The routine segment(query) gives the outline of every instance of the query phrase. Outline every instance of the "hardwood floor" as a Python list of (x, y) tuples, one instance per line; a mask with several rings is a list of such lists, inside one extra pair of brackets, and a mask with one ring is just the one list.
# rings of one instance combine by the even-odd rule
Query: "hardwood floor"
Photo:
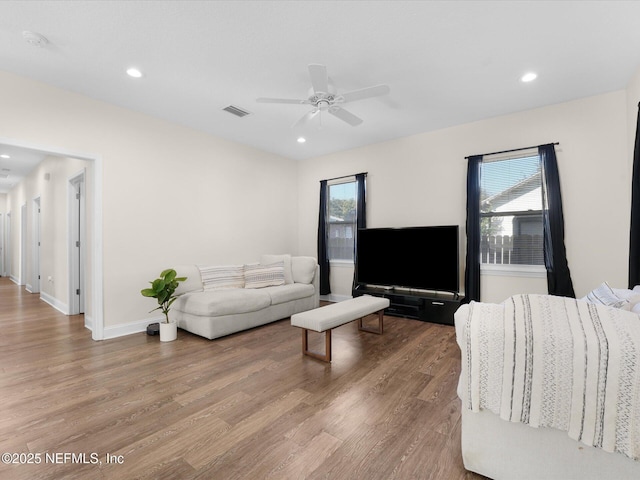
[[(176, 342), (164, 343), (143, 333), (95, 343), (83, 325), (83, 316), (64, 316), (5, 278), (0, 278), (0, 388), (2, 399), (0, 414), (0, 451), (24, 455), (10, 459), (40, 463), (0, 465), (0, 479), (125, 479), (134, 478), (177, 479), (484, 479), (463, 469), (460, 448), (460, 402), (455, 393), (460, 361), (453, 327), (386, 316), (383, 336), (358, 331), (355, 321), (333, 331), (333, 362), (329, 364), (301, 355), (300, 332), (286, 320), (212, 341), (179, 330)], [(322, 341), (320, 334), (310, 336), (310, 342)]]

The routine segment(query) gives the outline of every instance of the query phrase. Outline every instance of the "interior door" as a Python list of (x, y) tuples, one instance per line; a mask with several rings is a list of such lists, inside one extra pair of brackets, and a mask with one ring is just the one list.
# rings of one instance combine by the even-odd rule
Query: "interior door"
[(86, 292), (85, 283), (85, 267), (84, 263), (85, 247), (85, 192), (84, 173), (71, 179), (69, 187), (69, 209), (70, 234), (69, 238), (70, 244), (69, 252), (70, 252), (69, 272), (70, 286), (70, 315), (84, 313), (85, 307), (85, 296)]
[(36, 197), (33, 202), (34, 219), (33, 222), (33, 246), (32, 251), (33, 263), (32, 272), (31, 293), (40, 293), (40, 257), (41, 235), (41, 206), (40, 197)]

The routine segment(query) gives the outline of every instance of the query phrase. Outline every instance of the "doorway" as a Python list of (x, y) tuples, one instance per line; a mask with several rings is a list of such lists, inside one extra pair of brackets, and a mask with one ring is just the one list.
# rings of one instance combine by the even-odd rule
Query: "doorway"
[[(103, 259), (103, 248), (102, 241), (103, 237), (102, 222), (103, 207), (102, 192), (102, 171), (103, 159), (97, 155), (26, 143), (12, 139), (0, 137), (0, 144), (29, 150), (33, 150), (54, 156), (72, 158), (89, 161), (91, 166), (85, 175), (85, 186), (88, 182), (90, 187), (87, 202), (89, 211), (85, 219), (85, 227), (88, 239), (85, 245), (87, 265), (85, 287), (85, 326), (90, 329), (94, 340), (102, 340), (104, 336)], [(5, 236), (5, 272), (11, 273), (10, 239)], [(32, 272), (40, 270), (40, 266), (36, 268), (28, 263), (29, 276), (33, 275), (35, 280), (40, 280)], [(34, 256), (39, 252), (36, 248), (37, 242), (32, 240), (29, 244), (29, 248)], [(36, 222), (36, 214), (28, 225), (35, 230)], [(5, 218), (5, 232), (10, 228), (6, 227), (10, 222), (7, 211)], [(29, 204), (34, 207), (35, 199)], [(38, 291), (40, 286), (38, 281)]]

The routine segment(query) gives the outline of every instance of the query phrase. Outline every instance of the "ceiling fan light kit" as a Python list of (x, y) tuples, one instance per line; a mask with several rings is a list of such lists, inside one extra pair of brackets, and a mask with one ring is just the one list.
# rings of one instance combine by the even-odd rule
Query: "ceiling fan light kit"
[(347, 123), (352, 126), (360, 125), (363, 120), (340, 106), (346, 103), (388, 94), (390, 90), (389, 85), (378, 85), (339, 94), (328, 77), (326, 66), (317, 64), (309, 64), (308, 69), (312, 86), (307, 99), (258, 98), (257, 102), (264, 103), (311, 105), (313, 108), (293, 125), (294, 127), (306, 125), (317, 118), (320, 126), (321, 119), (320, 112), (326, 112)]

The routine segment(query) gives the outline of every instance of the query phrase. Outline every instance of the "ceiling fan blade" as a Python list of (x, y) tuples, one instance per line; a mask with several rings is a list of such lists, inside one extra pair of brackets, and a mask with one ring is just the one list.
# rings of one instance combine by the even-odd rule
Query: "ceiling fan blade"
[(306, 99), (302, 100), (292, 99), (270, 98), (265, 98), (261, 97), (256, 99), (256, 102), (261, 103), (268, 103), (291, 104), (310, 104), (309, 100)]
[(362, 119), (342, 108), (337, 106), (334, 106), (328, 109), (328, 111), (331, 114), (344, 121), (352, 126), (356, 126), (362, 123), (363, 121)]
[(316, 108), (306, 114), (295, 123), (292, 127), (294, 128), (309, 125), (316, 117), (320, 120), (320, 109)]
[(319, 92), (328, 93), (329, 88), (328, 85), (328, 78), (326, 66), (317, 64), (309, 64), (308, 67), (310, 77), (314, 92), (317, 94)]
[(344, 103), (349, 102), (379, 96), (386, 94), (390, 92), (390, 87), (387, 85), (377, 85), (375, 86), (369, 87), (344, 93), (345, 94), (340, 95)]

